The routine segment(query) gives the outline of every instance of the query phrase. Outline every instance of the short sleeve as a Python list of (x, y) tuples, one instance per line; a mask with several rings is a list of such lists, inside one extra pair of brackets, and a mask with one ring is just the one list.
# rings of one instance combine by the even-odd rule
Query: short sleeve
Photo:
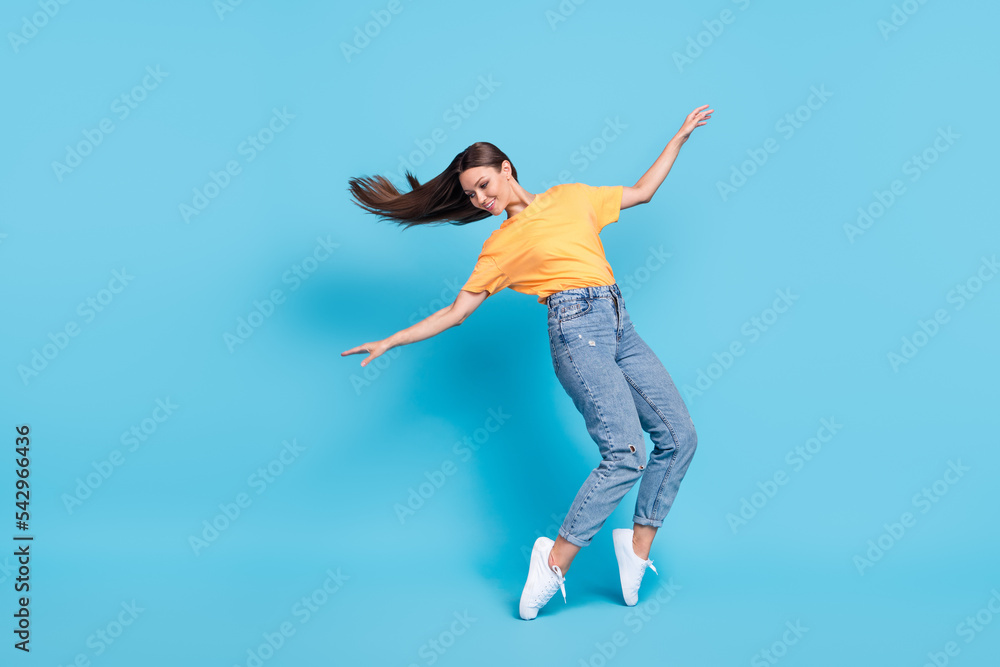
[(492, 256), (481, 254), (470, 277), (461, 289), (474, 292), (488, 291), (492, 295), (510, 285), (510, 281), (507, 275), (502, 272)]
[(592, 186), (583, 184), (596, 216), (597, 231), (600, 232), (605, 226), (618, 220), (620, 212), (624, 186)]

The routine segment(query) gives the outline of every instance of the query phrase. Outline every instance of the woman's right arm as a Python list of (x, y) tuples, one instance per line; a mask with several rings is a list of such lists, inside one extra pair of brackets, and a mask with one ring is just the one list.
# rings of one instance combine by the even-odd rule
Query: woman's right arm
[(463, 322), (489, 295), (486, 291), (475, 293), (461, 290), (453, 303), (433, 313), (424, 319), (405, 329), (399, 331), (384, 339), (363, 344), (342, 352), (341, 356), (367, 352), (370, 356), (361, 362), (361, 366), (365, 366), (372, 360), (392, 348), (427, 339)]

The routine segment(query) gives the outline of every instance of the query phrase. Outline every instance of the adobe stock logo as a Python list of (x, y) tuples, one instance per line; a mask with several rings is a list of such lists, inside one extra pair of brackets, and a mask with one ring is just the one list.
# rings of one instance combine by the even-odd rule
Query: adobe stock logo
[[(951, 317), (946, 308), (937, 308), (929, 319), (918, 319), (916, 328), (911, 333), (900, 338), (901, 343), (900, 348), (891, 350), (887, 353), (888, 362), (894, 373), (898, 373), (901, 366), (910, 363), (925, 346), (941, 331), (942, 327), (951, 321)], [(946, 296), (946, 303), (955, 304), (954, 311), (960, 311), (975, 298), (988, 282), (1000, 272), (1000, 265), (994, 253), (990, 259), (982, 255), (980, 264), (975, 273), (949, 290)]]
[(146, 609), (138, 606), (136, 600), (132, 599), (131, 604), (123, 600), (120, 604), (121, 609), (110, 621), (103, 623), (85, 639), (85, 645), (90, 651), (91, 658), (86, 652), (80, 651), (65, 665), (89, 667), (92, 659), (103, 655), (118, 641), (127, 630)]
[(578, 6), (584, 4), (585, 0), (562, 0), (555, 10), (550, 9), (546, 11), (544, 15), (552, 31), (556, 30), (559, 23), (565, 22), (576, 10)]
[[(985, 604), (976, 611), (975, 615), (969, 614), (955, 626), (955, 634), (963, 639), (966, 644), (973, 642), (979, 634), (983, 632), (995, 618), (1000, 617), (1000, 591), (993, 587), (990, 592), (990, 597)], [(940, 651), (927, 652), (928, 659), (922, 667), (946, 667), (950, 662), (949, 657), (957, 657), (961, 652), (961, 648), (956, 640), (948, 640)]]
[[(252, 308), (245, 317), (241, 316), (236, 318), (236, 325), (232, 332), (227, 330), (221, 335), (231, 355), (240, 346), (246, 343), (263, 324), (275, 314), (277, 307), (285, 303), (286, 295), (280, 288), (274, 288), (262, 300), (254, 299)], [(319, 270), (321, 263), (327, 261), (340, 244), (331, 241), (331, 235), (327, 233), (326, 237), (318, 236), (313, 251), (294, 264), (282, 274), (282, 283), (291, 285), (288, 292), (293, 292), (299, 289), (301, 285)]]
[[(609, 116), (604, 118), (604, 124), (601, 130), (597, 133), (586, 143), (582, 143), (569, 157), (570, 163), (577, 167), (577, 173), (582, 173), (593, 163), (609, 148), (610, 144), (614, 143), (629, 126), (621, 121), (619, 116), (615, 116), (613, 121)], [(574, 173), (568, 169), (561, 169), (554, 181), (542, 181), (543, 188), (548, 189), (556, 185), (570, 182), (570, 178), (575, 178)]]
[[(778, 152), (781, 147), (780, 141), (773, 137), (767, 137), (759, 148), (749, 148), (745, 151), (748, 157), (737, 165), (732, 163), (728, 180), (716, 180), (716, 187), (721, 200), (725, 202), (746, 185), (749, 180), (769, 161), (770, 156)], [(814, 85), (810, 87), (810, 93), (803, 103), (780, 117), (774, 124), (775, 131), (780, 133), (787, 143), (834, 95), (823, 83), (818, 88)]]
[[(408, 494), (404, 503), (397, 502), (393, 505), (393, 509), (401, 525), (414, 515), (447, 483), (448, 479), (456, 474), (460, 468), (451, 458), (447, 458), (434, 468), (425, 472), (421, 481), (415, 486), (407, 487)], [(491, 438), (512, 416), (504, 412), (501, 406), (496, 409), (488, 408), (488, 417), (484, 420), (483, 425), (473, 430), (472, 434), (454, 442), (452, 451), (461, 463), (468, 462)]]
[[(93, 495), (95, 491), (105, 483), (126, 460), (125, 455), (121, 449), (116, 448), (110, 452), (108, 456), (98, 461), (91, 461), (91, 471), (82, 476), (75, 477), (76, 485), (71, 493), (63, 493), (61, 499), (67, 512), (71, 514)], [(169, 419), (180, 406), (176, 404), (168, 396), (164, 399), (157, 398), (155, 402), (156, 406), (149, 415), (120, 434), (121, 445), (129, 445), (127, 452), (135, 452), (154, 435), (160, 426)]]
[(214, 0), (212, 5), (220, 22), (225, 20), (226, 14), (234, 12), (236, 8), (242, 4), (243, 0)]
[[(82, 129), (83, 138), (72, 145), (66, 143), (63, 161), (53, 160), (51, 166), (57, 179), (61, 184), (65, 177), (83, 164), (85, 158), (92, 154), (98, 146), (102, 144), (106, 136), (111, 134), (116, 128), (114, 121), (107, 116), (98, 121), (97, 127)], [(157, 64), (155, 70), (151, 65), (145, 68), (146, 73), (140, 82), (127, 91), (122, 93), (110, 103), (109, 110), (117, 117), (118, 121), (123, 121), (148, 98), (150, 93), (158, 88), (165, 78), (169, 76), (169, 72), (163, 72)]]
[(43, 28), (59, 13), (61, 6), (68, 4), (71, 0), (40, 0), (37, 4), (41, 11), (34, 12), (31, 17), (23, 16), (21, 27), (18, 33), (8, 31), (8, 39), (15, 54), (17, 54), (22, 46), (27, 45), (29, 40), (38, 35), (39, 30)]
[[(666, 580), (660, 579), (655, 593), (644, 595), (644, 600), (633, 607), (625, 614), (622, 620), (625, 626), (629, 627), (634, 635), (651, 626), (654, 617), (662, 611), (671, 601), (682, 587), (670, 578)], [(614, 630), (606, 641), (594, 641), (594, 650), (585, 658), (580, 658), (576, 664), (580, 667), (604, 667), (618, 655), (619, 650), (629, 643), (629, 636), (622, 630)], [(590, 637), (591, 641), (597, 637)]]
[(810, 629), (801, 625), (801, 621), (797, 619), (794, 624), (790, 621), (786, 621), (785, 625), (786, 629), (780, 639), (776, 640), (769, 646), (757, 652), (750, 660), (751, 667), (767, 667), (776, 663), (788, 653), (789, 647), (794, 646)]
[[(704, 369), (700, 368), (696, 370), (695, 384), (685, 383), (680, 388), (686, 403), (691, 403), (696, 396), (701, 396), (721, 378), (735, 364), (735, 360), (745, 354), (747, 347), (740, 339), (735, 339), (721, 352), (712, 353), (715, 361), (709, 363)], [(776, 290), (776, 296), (770, 307), (766, 307), (757, 315), (752, 316), (741, 325), (740, 332), (748, 338), (748, 343), (754, 343), (778, 321), (781, 315), (788, 311), (801, 296), (792, 292), (790, 288)]]
[[(234, 178), (242, 173), (243, 167), (236, 158), (228, 160), (219, 171), (208, 170), (208, 179), (202, 185), (192, 188), (192, 198), (179, 204), (178, 208), (181, 219), (189, 224), (191, 219), (201, 214), (232, 182)], [(280, 110), (273, 106), (271, 116), (266, 124), (240, 142), (236, 148), (238, 154), (245, 157), (244, 163), (251, 163), (275, 140), (276, 136), (284, 131), (296, 116), (284, 107)]]
[(909, 21), (910, 17), (914, 16), (928, 0), (905, 0), (900, 4), (893, 4), (891, 13), (888, 20), (880, 19), (877, 21), (876, 26), (883, 37), (883, 41), (888, 41), (890, 34), (898, 31)]
[[(908, 192), (906, 184), (898, 178), (893, 180), (885, 190), (877, 188), (872, 191), (872, 198), (863, 206), (857, 208), (857, 216), (854, 222), (844, 223), (843, 229), (847, 239), (851, 244), (855, 244), (855, 238), (863, 235), (877, 222), (885, 216), (894, 205), (899, 200)], [(916, 182), (938, 161), (942, 154), (950, 150), (962, 135), (955, 133), (950, 125), (946, 128), (938, 127), (936, 136), (923, 150), (910, 156), (900, 167), (903, 174), (909, 177), (910, 182)]]
[[(49, 342), (42, 345), (40, 352), (37, 347), (31, 349), (31, 358), (27, 365), (19, 364), (16, 370), (24, 385), (27, 386), (31, 380), (38, 377), (68, 346), (72, 339), (81, 333), (81, 327), (76, 319), (68, 319), (60, 329), (48, 333)], [(107, 283), (107, 287), (98, 290), (95, 295), (89, 296), (78, 304), (76, 312), (85, 324), (93, 322), (99, 312), (103, 312), (132, 281), (135, 277), (128, 273), (124, 266), (122, 270), (112, 270), (112, 277)]]
[[(502, 84), (494, 79), (494, 74), (478, 76), (475, 86), (470, 93), (444, 110), (441, 116), (443, 122), (447, 124), (450, 130), (455, 131), (479, 109), (481, 105), (489, 99)], [(439, 126), (422, 136), (414, 139), (413, 143), (415, 148), (405, 155), (400, 154), (396, 171), (390, 173), (402, 182), (406, 182), (406, 171), (413, 172), (435, 153), (438, 147), (446, 142), (449, 136), (444, 127)]]
[[(363, 367), (361, 374), (352, 373), (349, 378), (356, 396), (360, 395), (363, 389), (370, 387), (392, 364), (394, 359), (400, 358), (404, 350), (400, 347), (395, 347), (378, 357), (371, 363)], [(446, 286), (434, 300), (412, 312), (406, 320), (412, 325), (427, 317), (433, 312), (447, 307), (456, 297), (461, 290), (463, 283), (461, 277), (452, 279), (446, 279), (442, 282)]]
[[(689, 36), (683, 53), (675, 50), (672, 55), (674, 63), (679, 73), (683, 72), (685, 67), (692, 65), (700, 56), (720, 38), (725, 31), (727, 25), (733, 24), (738, 16), (730, 9), (723, 9), (716, 18), (701, 21), (705, 29), (693, 36)], [(738, 6), (741, 11), (745, 11), (751, 5), (751, 0), (731, 0)]]
[[(333, 598), (351, 577), (342, 573), (341, 568), (337, 566), (336, 571), (330, 568), (325, 569), (325, 580), (307, 595), (303, 595), (290, 609), (290, 615), (297, 618), (301, 627), (317, 616), (324, 606), (330, 603)], [(286, 616), (273, 631), (266, 631), (260, 634), (262, 641), (257, 640), (256, 645), (248, 647), (245, 652), (246, 658), (241, 665), (237, 663), (233, 667), (261, 667), (288, 643), (298, 630), (291, 620)]]
[[(918, 516), (908, 511), (900, 514), (898, 522), (890, 523), (883, 523), (884, 532), (874, 539), (868, 539), (866, 551), (853, 556), (853, 562), (859, 574), (863, 577), (866, 570), (872, 568), (875, 563), (879, 562), (890, 549), (906, 535), (907, 529), (911, 529), (917, 524)], [(940, 477), (913, 495), (910, 503), (923, 514), (928, 513), (949, 491), (971, 468), (962, 464), (961, 459), (951, 460), (946, 461), (948, 465)]]
[(370, 11), (371, 20), (367, 21), (363, 26), (355, 26), (351, 43), (341, 41), (339, 48), (347, 63), (357, 56), (373, 42), (392, 21), (393, 17), (401, 13), (405, 8), (400, 0), (390, 0), (384, 8)]
[(786, 472), (783, 468), (776, 469), (773, 474), (756, 484), (758, 490), (751, 493), (748, 498), (742, 495), (737, 513), (727, 513), (725, 518), (734, 535), (739, 529), (747, 526), (795, 475), (805, 467), (806, 463), (817, 457), (827, 443), (829, 443), (845, 425), (837, 422), (836, 417), (820, 418), (820, 426), (816, 431), (815, 436), (809, 438), (786, 453), (784, 461), (792, 469)]
[[(254, 499), (246, 492), (238, 492), (232, 501), (225, 501), (217, 505), (219, 510), (213, 517), (203, 520), (198, 532), (189, 534), (188, 543), (196, 557), (219, 539), (220, 535), (226, 531), (244, 514), (246, 509), (252, 506)], [(258, 496), (266, 491), (299, 457), (306, 447), (297, 443), (297, 439), (284, 440), (278, 454), (266, 464), (260, 466), (246, 478), (246, 483)]]
[[(472, 625), (478, 618), (470, 616), (468, 610), (464, 610), (461, 614), (456, 610), (452, 615), (455, 620), (451, 621), (448, 627), (440, 632), (436, 636), (429, 639), (421, 645), (417, 652), (420, 657), (424, 659), (424, 665), (433, 665), (455, 644), (458, 638), (465, 634)], [(410, 663), (409, 667), (418, 667), (417, 663)]]

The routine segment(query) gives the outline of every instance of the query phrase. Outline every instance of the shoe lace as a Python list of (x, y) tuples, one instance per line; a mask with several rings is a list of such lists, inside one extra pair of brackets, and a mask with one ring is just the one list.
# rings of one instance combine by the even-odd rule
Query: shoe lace
[[(636, 589), (638, 588), (642, 579), (643, 569), (639, 568), (641, 569), (634, 571), (631, 581), (631, 585)], [(647, 559), (643, 562), (658, 575), (658, 573), (653, 563), (652, 559)]]
[(536, 605), (546, 602), (552, 597), (557, 586), (561, 591), (566, 604), (565, 578), (559, 565), (554, 565), (550, 568), (554, 576), (547, 581), (544, 586), (535, 595), (533, 599), (533, 604)]

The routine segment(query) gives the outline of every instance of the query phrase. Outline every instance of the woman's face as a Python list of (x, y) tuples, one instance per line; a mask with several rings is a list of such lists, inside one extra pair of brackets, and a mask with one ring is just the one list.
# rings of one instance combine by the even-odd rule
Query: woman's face
[(508, 178), (510, 174), (508, 164), (505, 160), (502, 171), (498, 171), (492, 167), (472, 167), (462, 172), (459, 177), (461, 185), (466, 195), (470, 197), (470, 201), (477, 207), (496, 215), (505, 209), (509, 198), (510, 190)]

